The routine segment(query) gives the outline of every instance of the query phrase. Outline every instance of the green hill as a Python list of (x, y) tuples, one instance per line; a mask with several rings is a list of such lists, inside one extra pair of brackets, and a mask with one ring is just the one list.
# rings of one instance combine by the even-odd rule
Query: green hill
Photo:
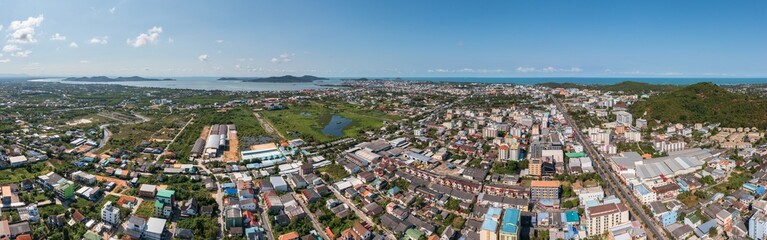
[(655, 95), (644, 101), (640, 101), (630, 106), (629, 110), (636, 118), (647, 114), (643, 118), (675, 123), (720, 123), (725, 127), (757, 127), (763, 129), (767, 127), (767, 99), (736, 93), (730, 92), (723, 88), (712, 83), (697, 83), (677, 90)]
[(682, 86), (674, 85), (668, 85), (652, 84), (641, 82), (629, 81), (625, 81), (619, 83), (607, 85), (602, 85), (596, 84), (592, 85), (588, 85), (572, 83), (557, 83), (551, 82), (538, 84), (536, 85), (543, 86), (553, 88), (568, 88), (589, 89), (605, 91), (611, 91), (615, 92), (622, 91), (626, 93), (635, 94), (639, 94), (651, 92), (664, 91), (669, 91), (678, 89)]

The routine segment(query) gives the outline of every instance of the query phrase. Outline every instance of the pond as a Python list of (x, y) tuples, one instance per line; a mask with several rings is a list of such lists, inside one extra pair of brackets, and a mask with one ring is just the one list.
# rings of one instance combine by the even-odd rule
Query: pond
[(343, 130), (346, 126), (352, 122), (352, 120), (347, 118), (345, 118), (339, 115), (333, 115), (327, 125), (323, 128), (322, 132), (323, 134), (332, 136), (336, 137), (340, 137), (344, 136), (344, 134)]

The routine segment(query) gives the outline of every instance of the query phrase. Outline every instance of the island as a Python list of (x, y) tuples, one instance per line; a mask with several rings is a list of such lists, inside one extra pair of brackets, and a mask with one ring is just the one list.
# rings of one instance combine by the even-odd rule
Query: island
[(259, 82), (282, 83), (297, 83), (312, 82), (318, 80), (329, 80), (326, 78), (318, 77), (309, 75), (299, 76), (286, 75), (284, 76), (276, 76), (261, 78), (251, 78), (229, 77), (222, 77), (217, 80), (224, 81), (231, 81), (252, 82)]
[(139, 81), (175, 81), (175, 79), (171, 79), (167, 78), (165, 79), (161, 79), (145, 78), (136, 76), (128, 77), (123, 77), (111, 78), (104, 76), (95, 76), (93, 77), (72, 77), (64, 79), (61, 81), (82, 82), (116, 82)]

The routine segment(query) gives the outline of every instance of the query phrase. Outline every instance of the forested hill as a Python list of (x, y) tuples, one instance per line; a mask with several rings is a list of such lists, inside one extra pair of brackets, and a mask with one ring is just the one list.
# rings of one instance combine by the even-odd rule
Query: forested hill
[(569, 88), (588, 89), (606, 91), (611, 91), (615, 92), (622, 91), (626, 93), (636, 94), (640, 94), (652, 92), (659, 92), (675, 90), (681, 88), (682, 86), (675, 85), (671, 85), (653, 84), (641, 82), (631, 81), (626, 81), (618, 83), (607, 85), (592, 84), (590, 85), (571, 83), (559, 83), (551, 82), (538, 84), (536, 85), (543, 86), (553, 88)]
[(644, 118), (676, 123), (720, 123), (725, 127), (757, 127), (762, 129), (767, 128), (767, 99), (743, 94), (730, 92), (723, 88), (712, 83), (698, 83), (672, 91), (651, 96), (648, 100), (642, 100), (630, 106), (629, 110), (637, 118), (646, 113)]

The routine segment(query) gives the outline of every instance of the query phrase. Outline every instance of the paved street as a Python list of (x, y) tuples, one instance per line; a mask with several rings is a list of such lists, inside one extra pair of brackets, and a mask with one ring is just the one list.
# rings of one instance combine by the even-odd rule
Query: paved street
[(559, 110), (564, 115), (567, 122), (573, 129), (575, 140), (579, 142), (583, 145), (586, 152), (594, 161), (597, 165), (596, 171), (607, 184), (609, 192), (620, 198), (623, 202), (628, 204), (631, 215), (643, 225), (646, 230), (649, 239), (665, 239), (664, 230), (657, 223), (657, 222), (646, 214), (643, 207), (634, 197), (631, 190), (627, 189), (625, 185), (618, 180), (613, 171), (609, 169), (609, 165), (601, 155), (595, 149), (591, 141), (584, 140), (581, 132), (576, 124), (567, 113), (567, 108), (564, 107), (558, 99), (552, 97)]
[(313, 226), (320, 236), (324, 239), (330, 239), (330, 237), (325, 233), (324, 228), (320, 222), (318, 220), (314, 214), (307, 205), (306, 201), (302, 195), (298, 195), (294, 193), (291, 193), (290, 192), (310, 218), (311, 221)]

